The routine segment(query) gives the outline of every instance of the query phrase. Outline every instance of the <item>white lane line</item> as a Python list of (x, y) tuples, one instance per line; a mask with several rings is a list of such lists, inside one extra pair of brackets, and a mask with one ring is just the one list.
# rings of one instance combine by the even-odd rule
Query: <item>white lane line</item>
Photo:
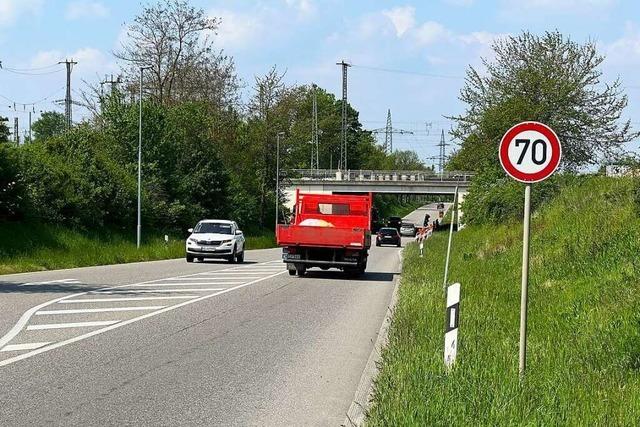
[(191, 292), (214, 291), (219, 291), (225, 288), (208, 288), (206, 289), (202, 288), (197, 289), (158, 289), (150, 290), (146, 289), (142, 290), (135, 289), (127, 290), (101, 291), (93, 291), (94, 294), (127, 294), (150, 293), (161, 293), (186, 292)]
[(138, 285), (135, 287), (153, 287), (176, 286), (192, 286), (215, 285), (235, 285), (243, 283), (248, 280), (235, 280), (237, 281), (213, 282), (183, 282), (179, 283), (171, 282), (161, 282), (145, 284)]
[(98, 321), (76, 322), (65, 323), (49, 324), (43, 324), (31, 325), (27, 326), (26, 330), (41, 330), (58, 329), (75, 328), (84, 327), (107, 326), (112, 325), (121, 321), (117, 320), (113, 320), (111, 321)]
[(183, 299), (188, 299), (197, 298), (197, 295), (189, 295), (185, 296), (181, 295), (179, 296), (166, 296), (144, 297), (103, 298), (94, 298), (86, 299), (68, 300), (58, 301), (58, 304), (85, 303), (101, 303), (106, 302), (137, 301), (160, 300)]
[(121, 327), (139, 321), (198, 302), (233, 291), (273, 278), (286, 272), (285, 270), (271, 275), (211, 294), (177, 304), (169, 306), (163, 309), (142, 315), (138, 317), (130, 319), (96, 330), (62, 341), (50, 345), (0, 361), (0, 367), (8, 365), (34, 356), (39, 354), (71, 344)]
[[(236, 275), (231, 275), (225, 274), (224, 276), (218, 277), (210, 277), (212, 276), (204, 277), (187, 277), (183, 278), (165, 279), (161, 279), (158, 281), (166, 281), (170, 280), (175, 281), (187, 281), (191, 280), (195, 281), (214, 280), (225, 280), (242, 279), (237, 277), (228, 277)], [(249, 274), (243, 273), (243, 275), (254, 276), (259, 276), (264, 274), (254, 273)]]
[(116, 307), (102, 308), (80, 309), (47, 310), (43, 311), (36, 312), (35, 315), (51, 315), (74, 314), (94, 313), (111, 312), (134, 311), (156, 310), (167, 306), (140, 306), (138, 307)]
[(58, 280), (46, 281), (33, 282), (23, 283), (17, 286), (20, 286), (18, 287), (31, 286), (43, 285), (54, 284), (78, 284), (82, 283), (79, 280), (75, 279), (62, 279)]
[(35, 342), (37, 343), (32, 343), (16, 344), (8, 345), (1, 349), (0, 352), (20, 351), (37, 349), (46, 345), (50, 344), (50, 342)]

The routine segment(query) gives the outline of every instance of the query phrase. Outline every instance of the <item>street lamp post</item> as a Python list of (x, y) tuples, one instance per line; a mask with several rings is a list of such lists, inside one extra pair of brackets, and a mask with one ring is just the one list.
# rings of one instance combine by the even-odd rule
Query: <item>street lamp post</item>
[(277, 227), (279, 216), (279, 177), (280, 169), (279, 165), (280, 147), (280, 137), (284, 135), (284, 132), (278, 132), (277, 135), (276, 163), (276, 184), (275, 207), (275, 226), (277, 232)]
[(142, 109), (143, 87), (143, 71), (151, 67), (140, 67), (139, 97), (139, 134), (138, 157), (138, 183), (137, 206), (137, 248), (140, 248), (141, 242), (141, 171), (142, 149)]

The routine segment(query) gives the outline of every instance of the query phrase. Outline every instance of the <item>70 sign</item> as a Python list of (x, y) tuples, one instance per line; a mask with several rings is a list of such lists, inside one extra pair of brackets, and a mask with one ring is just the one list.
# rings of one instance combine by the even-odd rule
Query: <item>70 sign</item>
[(500, 142), (499, 157), (503, 168), (509, 175), (520, 182), (531, 183), (542, 181), (552, 174), (558, 167), (561, 157), (561, 147), (558, 137), (552, 129), (540, 122), (523, 122), (514, 126), (507, 131)]
[(561, 157), (561, 147), (558, 137), (552, 129), (544, 124), (537, 122), (522, 122), (509, 129), (502, 138), (499, 148), (499, 158), (503, 168), (511, 177), (526, 184), (525, 188), (523, 226), (523, 254), (522, 261), (521, 296), (519, 359), (519, 368), (520, 378), (524, 376), (526, 365), (527, 324), (528, 284), (529, 270), (530, 214), (531, 200), (531, 184), (545, 179), (553, 173), (559, 165)]

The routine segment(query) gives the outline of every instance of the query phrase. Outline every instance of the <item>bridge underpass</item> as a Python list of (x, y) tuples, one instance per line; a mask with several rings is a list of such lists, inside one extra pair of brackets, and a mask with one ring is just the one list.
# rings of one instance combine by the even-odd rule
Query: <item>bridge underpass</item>
[(465, 172), (455, 172), (449, 171), (438, 174), (428, 171), (392, 171), (358, 170), (344, 172), (333, 170), (292, 170), (282, 184), (282, 190), (286, 199), (285, 204), (290, 210), (294, 206), (296, 189), (306, 193), (330, 194), (337, 193), (366, 193), (370, 192), (380, 194), (447, 195), (453, 195), (457, 186), (460, 196), (460, 201), (464, 198), (473, 177), (473, 173)]

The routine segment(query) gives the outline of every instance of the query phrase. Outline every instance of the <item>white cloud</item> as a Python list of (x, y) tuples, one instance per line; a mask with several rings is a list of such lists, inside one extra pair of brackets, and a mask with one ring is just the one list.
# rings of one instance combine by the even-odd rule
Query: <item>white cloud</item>
[(215, 17), (220, 18), (221, 22), (214, 40), (218, 46), (226, 49), (233, 48), (243, 48), (248, 46), (257, 40), (259, 40), (261, 35), (267, 31), (259, 14), (245, 15), (227, 10), (212, 10), (207, 14), (211, 17)]
[(601, 14), (606, 12), (617, 0), (521, 0), (517, 1), (507, 0), (502, 0), (503, 7), (501, 13), (507, 17), (514, 19), (529, 21), (534, 17), (540, 18), (548, 16), (550, 14), (567, 14), (574, 15)]
[(447, 29), (441, 24), (437, 22), (433, 21), (427, 21), (418, 27), (415, 31), (415, 38), (419, 45), (425, 45), (432, 44), (437, 42), (449, 40), (451, 37), (451, 32)]
[(397, 7), (390, 10), (386, 10), (381, 13), (388, 18), (394, 26), (396, 33), (396, 37), (401, 37), (409, 30), (415, 25), (415, 8), (411, 6), (405, 6), (401, 7)]
[(290, 7), (296, 9), (300, 18), (308, 18), (312, 16), (317, 12), (317, 8), (315, 4), (312, 0), (285, 0), (286, 4)]
[(73, 20), (91, 18), (98, 18), (107, 17), (110, 12), (108, 8), (101, 3), (93, 1), (80, 0), (71, 2), (67, 5), (66, 14), (66, 19)]
[(40, 13), (42, 10), (43, 4), (43, 0), (0, 0), (0, 27), (14, 24), (19, 17), (24, 14), (29, 14), (34, 15)]
[(85, 47), (72, 52), (63, 52), (59, 50), (38, 51), (29, 62), (30, 66), (35, 68), (48, 66), (67, 59), (76, 61), (78, 63), (74, 66), (73, 73), (74, 77), (85, 79), (90, 79), (98, 75), (102, 76), (105, 73), (111, 73), (117, 71), (116, 65), (112, 58), (96, 48), (89, 47)]
[(455, 6), (469, 6), (473, 4), (474, 2), (474, 0), (444, 0), (445, 2), (446, 3)]
[(636, 65), (640, 64), (640, 32), (636, 26), (630, 22), (625, 25), (625, 31), (623, 36), (608, 44), (603, 45), (602, 48), (606, 56), (605, 66), (621, 66)]

